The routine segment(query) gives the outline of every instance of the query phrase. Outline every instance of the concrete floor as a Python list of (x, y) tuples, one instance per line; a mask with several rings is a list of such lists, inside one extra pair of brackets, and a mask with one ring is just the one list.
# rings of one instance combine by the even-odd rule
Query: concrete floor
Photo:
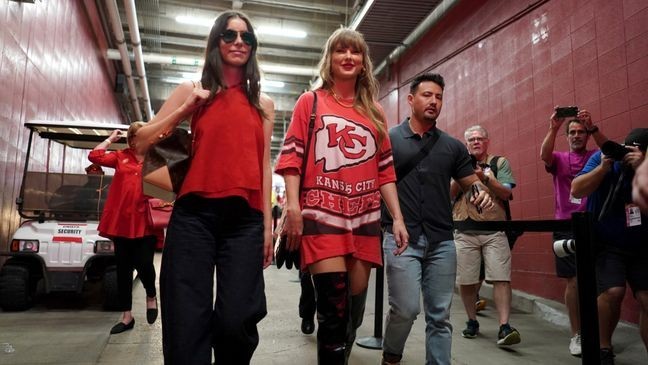
[[(98, 287), (89, 286), (82, 295), (50, 295), (40, 298), (32, 310), (16, 313), (0, 312), (0, 364), (162, 364), (161, 337), (161, 323), (147, 324), (145, 318), (144, 290), (137, 280), (134, 286), (134, 312), (136, 319), (135, 330), (109, 337), (109, 329), (120, 319), (120, 312), (102, 312)], [(569, 335), (564, 314), (560, 305), (515, 293), (515, 305), (527, 312), (515, 310), (510, 321), (521, 333), (523, 343), (507, 348), (498, 348), (495, 344), (497, 333), (496, 311), (490, 306), (480, 314), (481, 335), (471, 340), (462, 338), (460, 332), (464, 328), (465, 316), (461, 302), (456, 295), (453, 303), (452, 320), (455, 329), (453, 337), (453, 364), (505, 365), (510, 364), (581, 364), (581, 359), (570, 356), (568, 352)], [(281, 270), (271, 267), (265, 271), (267, 301), (269, 314), (259, 325), (260, 343), (251, 362), (256, 365), (285, 364), (316, 364), (315, 335), (303, 335), (300, 331), (300, 321), (297, 310), (298, 297), (300, 289), (296, 271)], [(635, 326), (621, 325), (614, 338), (617, 365), (648, 364), (648, 357)], [(425, 356), (424, 347), (424, 321), (420, 317), (415, 323), (407, 344), (402, 364), (423, 364)], [(358, 338), (372, 335), (374, 320), (374, 280), (372, 277), (364, 323), (358, 332)], [(355, 346), (350, 361), (352, 365), (379, 364), (381, 352)], [(488, 287), (481, 294), (488, 298)], [(159, 267), (160, 254), (156, 254), (156, 261)]]

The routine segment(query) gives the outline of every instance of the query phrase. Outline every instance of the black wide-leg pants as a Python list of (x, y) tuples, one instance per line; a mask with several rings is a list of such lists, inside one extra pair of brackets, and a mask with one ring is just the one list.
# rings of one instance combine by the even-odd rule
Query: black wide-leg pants
[[(257, 323), (267, 314), (264, 290), (263, 267), (263, 214), (249, 207), (243, 198), (210, 199), (189, 195), (176, 201), (168, 229), (163, 255), (160, 279), (164, 364), (210, 364), (213, 349), (216, 364), (248, 364), (259, 341)], [(214, 272), (216, 272), (216, 299), (214, 304)]]

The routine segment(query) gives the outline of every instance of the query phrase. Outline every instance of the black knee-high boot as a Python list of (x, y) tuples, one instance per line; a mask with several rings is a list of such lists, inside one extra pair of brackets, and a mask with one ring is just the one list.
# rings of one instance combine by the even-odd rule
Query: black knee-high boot
[(312, 276), (317, 298), (316, 302), (318, 323), (317, 340), (318, 365), (343, 365), (345, 362), (345, 347), (349, 315), (348, 300), (348, 274), (345, 272), (334, 272), (328, 273), (316, 274)]
[(347, 363), (351, 353), (352, 348), (356, 338), (356, 330), (360, 327), (362, 323), (365, 310), (366, 301), (367, 293), (367, 288), (364, 291), (358, 294), (351, 296), (350, 303), (350, 318), (348, 326), (347, 333), (345, 356), (346, 360), (345, 364)]

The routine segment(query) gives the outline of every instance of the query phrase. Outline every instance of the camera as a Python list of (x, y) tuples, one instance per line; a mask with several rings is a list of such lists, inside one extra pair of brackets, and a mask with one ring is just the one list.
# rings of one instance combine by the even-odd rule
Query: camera
[(601, 152), (606, 156), (611, 158), (616, 161), (621, 161), (625, 155), (632, 151), (623, 145), (610, 140), (607, 141), (601, 146)]
[(490, 167), (489, 164), (483, 163), (479, 163), (476, 156), (472, 154), (469, 154), (469, 155), (471, 159), (471, 165), (473, 169), (477, 169), (477, 166), (481, 167), (483, 169)]
[(566, 257), (575, 253), (576, 249), (575, 240), (573, 239), (561, 239), (563, 240), (558, 240), (553, 243), (553, 250), (556, 255), (561, 258)]
[(576, 106), (568, 106), (566, 107), (559, 107), (555, 108), (556, 118), (576, 117), (580, 109)]

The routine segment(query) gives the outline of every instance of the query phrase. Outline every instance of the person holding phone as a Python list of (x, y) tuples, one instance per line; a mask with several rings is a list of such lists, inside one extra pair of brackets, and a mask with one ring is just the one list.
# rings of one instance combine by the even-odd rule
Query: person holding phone
[[(571, 219), (572, 212), (581, 212), (585, 210), (587, 198), (575, 198), (570, 193), (572, 180), (582, 170), (588, 159), (596, 152), (587, 148), (589, 137), (593, 137), (599, 148), (607, 139), (600, 130), (592, 121), (591, 112), (582, 109), (570, 117), (564, 115), (570, 115), (569, 109), (556, 107), (550, 118), (549, 129), (541, 145), (540, 156), (545, 165), (545, 170), (553, 176), (555, 210), (554, 217), (558, 220)], [(574, 254), (562, 258), (555, 256), (555, 266), (557, 276), (565, 279), (565, 285), (564, 299), (570, 323), (571, 335), (569, 347), (570, 355), (581, 356), (580, 329), (580, 320), (578, 308), (578, 296), (576, 274), (576, 263)], [(568, 151), (554, 151), (555, 142), (562, 125), (566, 122), (564, 131), (569, 149)], [(573, 233), (569, 231), (553, 232), (553, 242), (565, 239), (573, 239)]]

